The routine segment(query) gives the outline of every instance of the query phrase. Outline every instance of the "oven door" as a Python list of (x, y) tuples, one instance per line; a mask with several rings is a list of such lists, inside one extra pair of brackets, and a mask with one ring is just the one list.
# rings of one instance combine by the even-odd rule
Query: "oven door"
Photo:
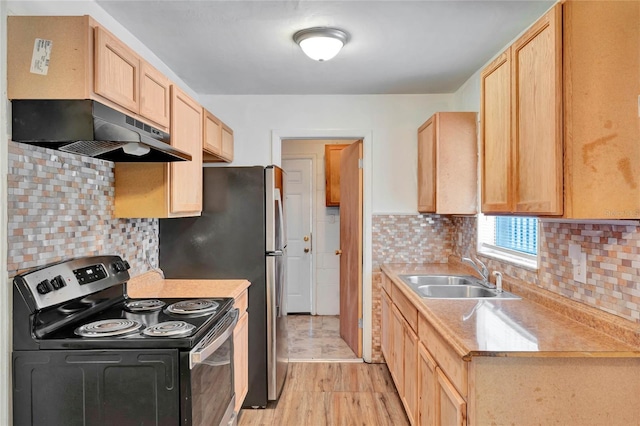
[(234, 423), (235, 417), (234, 412), (235, 400), (233, 376), (233, 331), (238, 320), (239, 313), (238, 309), (233, 309), (222, 318), (215, 326), (190, 352), (181, 354), (180, 364), (181, 376), (181, 408), (183, 425), (194, 426), (228, 425)]

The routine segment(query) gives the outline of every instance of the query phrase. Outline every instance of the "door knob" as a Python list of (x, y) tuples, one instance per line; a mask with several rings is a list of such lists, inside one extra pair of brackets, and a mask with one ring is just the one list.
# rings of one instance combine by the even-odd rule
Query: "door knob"
[(310, 249), (308, 248), (304, 248), (304, 253), (309, 253)]
[(303, 239), (305, 242), (309, 241), (309, 236), (304, 236)]
[(342, 250), (340, 249), (339, 249), (335, 251), (335, 255), (340, 255), (342, 254)]

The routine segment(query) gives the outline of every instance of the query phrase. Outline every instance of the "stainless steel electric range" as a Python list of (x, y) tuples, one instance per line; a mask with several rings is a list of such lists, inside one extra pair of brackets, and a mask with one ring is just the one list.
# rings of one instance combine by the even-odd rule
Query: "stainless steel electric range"
[(45, 266), (16, 276), (14, 280), (13, 319), (13, 411), (14, 425), (70, 426), (75, 425), (216, 425), (234, 423), (233, 410), (235, 402), (233, 382), (233, 331), (238, 315), (237, 309), (232, 309), (233, 299), (185, 299), (137, 300), (126, 298), (126, 283), (129, 279), (129, 264), (118, 256), (95, 256), (75, 259)]

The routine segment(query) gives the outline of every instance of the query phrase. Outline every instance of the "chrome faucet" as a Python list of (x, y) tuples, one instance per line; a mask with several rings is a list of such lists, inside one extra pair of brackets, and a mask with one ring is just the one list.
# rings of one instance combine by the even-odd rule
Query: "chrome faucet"
[(496, 288), (489, 281), (489, 271), (485, 264), (477, 258), (473, 259), (469, 257), (463, 257), (462, 262), (470, 265), (482, 278), (481, 284), (486, 287), (491, 289)]
[(502, 285), (502, 273), (498, 271), (495, 271), (491, 274), (495, 277), (496, 285), (495, 283), (496, 289), (495, 287), (496, 293), (501, 293), (503, 292)]

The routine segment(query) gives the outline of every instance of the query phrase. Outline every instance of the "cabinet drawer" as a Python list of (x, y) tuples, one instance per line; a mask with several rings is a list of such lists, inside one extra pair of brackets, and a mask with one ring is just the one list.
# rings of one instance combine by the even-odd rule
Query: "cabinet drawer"
[(236, 298), (234, 302), (234, 306), (239, 309), (239, 311), (240, 317), (247, 310), (248, 306), (248, 290), (244, 290), (242, 294)]
[(399, 310), (414, 331), (418, 330), (417, 310), (415, 306), (408, 299), (402, 292), (399, 288), (393, 285), (391, 297), (393, 301), (397, 306)]
[(418, 329), (419, 339), (435, 360), (438, 365), (443, 371), (460, 394), (466, 399), (468, 391), (468, 368), (467, 364), (445, 341), (422, 315), (420, 315)]

